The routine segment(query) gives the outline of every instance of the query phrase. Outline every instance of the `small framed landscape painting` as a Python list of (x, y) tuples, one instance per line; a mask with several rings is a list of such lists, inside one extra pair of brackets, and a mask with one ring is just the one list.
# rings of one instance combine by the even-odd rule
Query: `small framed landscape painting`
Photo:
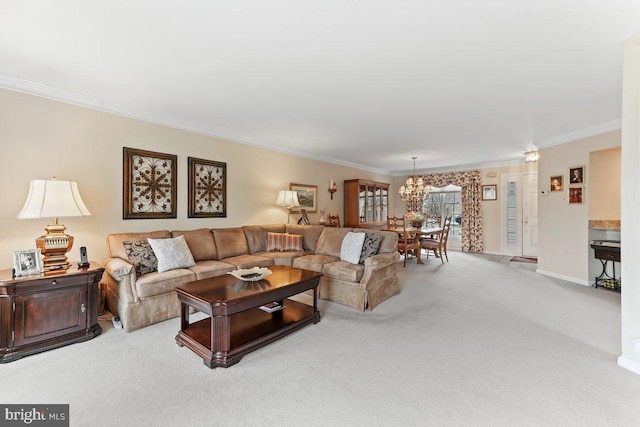
[(317, 186), (313, 185), (309, 185), (293, 183), (289, 183), (289, 190), (296, 191), (297, 193), (298, 199), (300, 206), (299, 208), (293, 208), (291, 212), (296, 212), (300, 210), (300, 209), (304, 209), (308, 212), (317, 212)]
[(497, 200), (497, 185), (493, 184), (494, 185), (483, 185), (482, 188), (482, 200), (492, 201), (493, 200)]

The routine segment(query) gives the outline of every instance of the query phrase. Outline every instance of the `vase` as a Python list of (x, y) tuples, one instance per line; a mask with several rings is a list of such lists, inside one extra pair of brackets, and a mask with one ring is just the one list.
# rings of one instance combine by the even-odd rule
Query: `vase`
[(321, 210), (320, 213), (321, 214), (320, 218), (318, 222), (321, 224), (322, 224), (326, 223), (325, 212), (324, 210)]
[(414, 228), (422, 228), (423, 222), (424, 221), (412, 221), (411, 224)]

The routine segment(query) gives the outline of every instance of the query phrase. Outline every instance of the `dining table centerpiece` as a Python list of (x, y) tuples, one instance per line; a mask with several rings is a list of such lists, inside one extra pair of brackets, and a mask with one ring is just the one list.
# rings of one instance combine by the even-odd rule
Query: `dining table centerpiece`
[(413, 227), (418, 228), (422, 228), (423, 225), (425, 220), (427, 219), (428, 215), (425, 214), (421, 212), (417, 212), (411, 211), (404, 215), (408, 223), (410, 223)]

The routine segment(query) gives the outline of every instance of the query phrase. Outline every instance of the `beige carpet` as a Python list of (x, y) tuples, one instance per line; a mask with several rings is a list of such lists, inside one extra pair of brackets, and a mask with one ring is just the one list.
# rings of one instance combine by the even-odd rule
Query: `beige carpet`
[(70, 403), (71, 426), (542, 426), (640, 426), (640, 377), (616, 365), (620, 342), (620, 294), (572, 284), (472, 255), (452, 251), (446, 264), (432, 258), (422, 267), (410, 260), (406, 269), (399, 268), (403, 292), (365, 314), (328, 301), (321, 301), (322, 321), (253, 353), (229, 369), (209, 370), (194, 353), (173, 343), (180, 322), (176, 318), (129, 334), (105, 324), (105, 334), (91, 341), (54, 350), (0, 366), (1, 403)]

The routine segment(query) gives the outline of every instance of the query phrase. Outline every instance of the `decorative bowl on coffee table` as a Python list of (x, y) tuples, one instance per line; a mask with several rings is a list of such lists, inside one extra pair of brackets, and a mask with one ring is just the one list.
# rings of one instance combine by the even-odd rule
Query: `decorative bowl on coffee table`
[(238, 269), (227, 273), (243, 281), (258, 281), (263, 279), (272, 273), (268, 268), (256, 267), (246, 269)]

